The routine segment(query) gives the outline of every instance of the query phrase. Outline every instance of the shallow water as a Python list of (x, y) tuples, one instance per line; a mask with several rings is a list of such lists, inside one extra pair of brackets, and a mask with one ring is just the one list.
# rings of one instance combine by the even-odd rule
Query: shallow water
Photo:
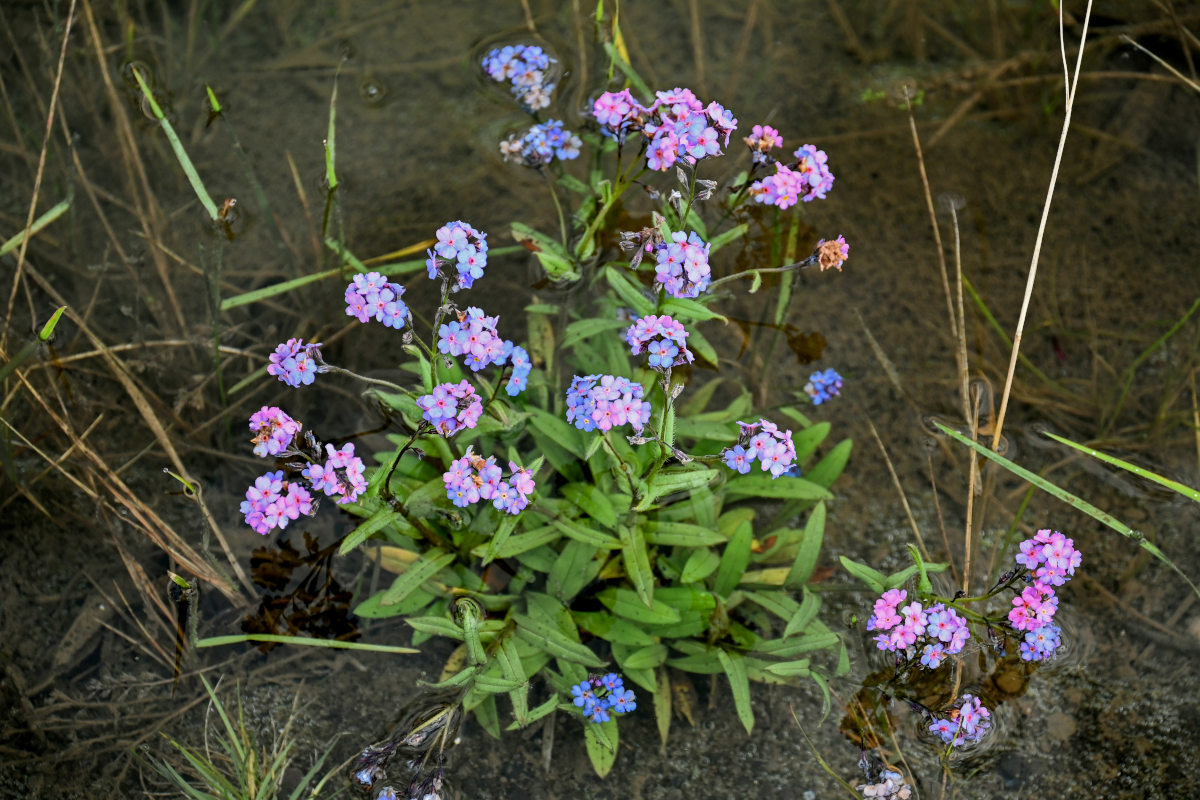
[[(85, 171), (114, 232), (110, 239), (61, 139), (51, 149), (40, 210), (74, 187), (75, 211), (29, 248), (29, 261), (108, 343), (189, 342), (136, 348), (124, 353), (244, 565), (262, 541), (239, 524), (236, 502), (257, 468), (239, 455), (242, 413), (285, 396), (265, 379), (235, 397), (231, 441), (212, 385), (206, 283), (191, 269), (223, 264), (224, 296), (332, 265), (305, 216), (319, 216), (329, 95), (340, 59), (337, 149), (345, 241), (362, 257), (424, 240), (446, 219), (467, 219), (503, 246), (512, 219), (553, 230), (554, 214), (539, 177), (500, 163), (494, 142), (526, 119), (475, 69), (475, 56), (492, 43), (533, 36), (558, 52), (565, 71), (553, 112), (574, 126), (605, 65), (594, 45), (587, 6), (532, 4), (533, 35), (519, 3), (418, 4), (379, 2), (306, 9), (285, 4), (255, 9), (237, 23), (205, 10), (189, 40), (186, 7), (134, 9), (134, 43), (124, 47), (120, 20), (94, 8), (118, 96), (129, 103), (118, 65), (136, 57), (151, 72), (200, 171), (219, 198), (238, 197), (244, 215), (232, 244), (206, 234), (192, 192), (148, 119), (131, 117), (154, 200), (125, 167), (85, 16), (75, 20), (61, 105)], [(767, 2), (624, 4), (620, 14), (634, 64), (652, 87), (687, 86), (732, 108), (744, 127), (762, 120), (782, 130), (788, 148), (810, 141), (828, 152), (837, 181), (827, 200), (804, 207), (802, 241), (844, 234), (853, 249), (844, 274), (801, 275), (789, 322), (828, 340), (816, 367), (779, 348), (769, 363), (736, 362), (741, 333), (706, 329), (736, 371), (768, 402), (781, 402), (815, 368), (836, 367), (848, 380), (842, 399), (820, 410), (856, 448), (833, 505), (822, 564), (846, 555), (888, 570), (903, 567), (910, 528), (867, 421), (878, 429), (927, 542), (939, 548), (939, 508), (957, 552), (965, 513), (964, 454), (929, 438), (923, 417), (958, 418), (954, 358), (934, 246), (906, 117), (888, 101), (864, 99), (911, 79), (925, 91), (916, 110), (932, 192), (961, 195), (962, 268), (1008, 336), (1014, 326), (1063, 113), (1053, 18), (1027, 4), (920, 4), (927, 19), (905, 18), (903, 4)], [(1113, 38), (1133, 26), (1142, 42), (1185, 70), (1178, 41), (1150, 5), (1130, 4), (1096, 21), (1022, 350), (1047, 380), (1020, 369), (1006, 428), (1013, 456), (1141, 529), (1191, 576), (1200, 576), (1194, 506), (1085, 465), (1036, 436), (1036, 423), (1125, 456), (1190, 484), (1199, 481), (1191, 423), (1197, 328), (1194, 321), (1138, 365), (1122, 408), (1106, 426), (1128, 366), (1199, 297), (1195, 93), (1156, 79), (1163, 71)], [(74, 485), (54, 474), (33, 480), (46, 464), (22, 446), (16, 463), (28, 492), (58, 520), (57, 526), (20, 495), (3, 507), (1, 630), (5, 662), (0, 789), (12, 796), (142, 795), (163, 785), (124, 755), (132, 745), (167, 752), (148, 724), (198, 743), (205, 719), (194, 680), (170, 698), (170, 673), (135, 627), (135, 617), (168, 649), (171, 633), (140, 597), (113, 545), (126, 549), (156, 586), (167, 562), (118, 511), (102, 478)], [(903, 752), (924, 797), (1176, 797), (1196, 784), (1200, 623), (1185, 584), (1110, 531), (1040, 494), (1025, 515), (1028, 525), (1066, 530), (1084, 553), (1083, 573), (1061, 593), (1069, 651), (996, 711), (999, 729), (984, 748), (956, 761), (948, 782), (905, 711), (897, 711)], [(463, 797), (828, 797), (840, 791), (811, 756), (791, 709), (835, 772), (854, 783), (859, 750), (838, 732), (838, 710), (822, 724), (815, 690), (753, 688), (757, 730), (747, 738), (723, 687), (695, 678), (701, 708), (695, 729), (679, 719), (663, 754), (650, 715), (629, 721), (615, 774), (603, 782), (591, 775), (575, 725), (558, 721), (551, 774), (541, 767), (545, 731), (496, 743), (468, 725), (450, 775)], [(280, 731), (298, 691), (304, 704), (293, 725), (306, 758), (336, 737), (340, 758), (379, 736), (420, 678), (434, 678), (450, 647), (433, 641), (422, 657), (204, 651), (192, 663), (241, 682), (248, 720), (266, 736)], [(81, 431), (100, 417), (90, 442), (140, 497), (199, 546), (204, 521), (160, 470), (169, 465), (117, 383), (91, 360), (65, 365), (57, 400)], [(24, 224), (41, 135), (60, 34), (40, 9), (6, 9), (2, 80), (14, 112), (0, 124), (1, 213), (6, 237)], [(251, 373), (275, 342), (299, 332), (332, 338), (331, 358), (383, 370), (396, 359), (356, 332), (341, 337), (340, 294), (318, 288), (223, 316), (222, 344), (254, 354), (227, 361), (226, 386)], [(351, 432), (373, 423), (352, 392), (287, 398), (313, 427)], [(523, 257), (494, 264), (488, 290), (517, 331), (534, 270)], [(1008, 350), (978, 312), (967, 309), (971, 372), (1002, 385)], [(1003, 535), (1025, 486), (993, 474), (983, 540)], [(863, 615), (872, 600), (837, 572), (828, 581), (827, 620)], [(20, 396), (6, 417), (24, 434), (56, 441), (43, 409)], [(241, 616), (213, 592), (206, 595), (201, 635), (236, 632)], [(43, 288), (20, 294), (8, 333), (27, 332), (30, 312), (52, 306)], [(357, 555), (337, 563), (341, 583), (365, 593), (376, 577)], [(327, 545), (354, 525), (326, 510), (308, 528)], [(882, 662), (864, 640), (842, 698)], [(58, 359), (92, 349), (75, 326), (54, 344)], [(400, 624), (362, 625), (370, 641), (405, 643)], [(205, 83), (220, 95), (228, 118), (206, 128)], [(148, 241), (137, 210), (158, 207), (161, 248)], [(757, 320), (765, 294), (745, 297), (739, 315)], [(709, 177), (726, 178), (744, 163), (731, 152)], [(258, 203), (247, 160), (271, 204)], [(114, 580), (134, 606), (123, 613)], [(842, 8), (852, 36), (831, 12)]]

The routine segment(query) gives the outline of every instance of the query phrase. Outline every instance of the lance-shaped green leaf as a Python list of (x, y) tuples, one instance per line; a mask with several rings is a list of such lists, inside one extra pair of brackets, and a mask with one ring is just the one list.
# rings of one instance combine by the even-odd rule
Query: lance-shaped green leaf
[(834, 498), (827, 488), (804, 478), (786, 477), (773, 478), (765, 475), (750, 475), (733, 478), (726, 486), (726, 493), (730, 498), (749, 496), (760, 498), (783, 499), (828, 500)]
[(515, 721), (505, 728), (508, 731), (514, 731), (533, 723), (547, 716), (552, 713), (560, 707), (559, 696), (555, 695), (526, 713), (524, 723)]
[(728, 536), (713, 528), (684, 522), (657, 521), (645, 523), (644, 534), (646, 542), (661, 546), (706, 547), (722, 543), (728, 540)]
[(590, 649), (578, 642), (572, 641), (544, 618), (514, 613), (512, 619), (516, 625), (516, 635), (528, 643), (555, 657), (581, 664), (585, 666), (598, 668), (604, 666), (604, 661), (596, 656)]
[(809, 659), (800, 660), (774, 663), (768, 664), (764, 669), (768, 672), (784, 677), (807, 677), (811, 672)]
[(844, 556), (840, 556), (840, 560), (844, 568), (853, 576), (863, 583), (874, 592), (881, 593), (887, 588), (887, 576), (868, 566), (854, 561)]
[(478, 670), (477, 666), (472, 665), (461, 670), (443, 681), (435, 683), (428, 683), (418, 682), (422, 685), (434, 689), (442, 689), (457, 688), (466, 685), (469, 680), (473, 678)]
[(754, 715), (750, 698), (749, 683), (742, 654), (728, 652), (722, 649), (717, 651), (719, 661), (729, 681), (734, 699), (736, 712), (747, 732), (751, 734), (754, 724)]
[(818, 650), (831, 648), (837, 645), (840, 640), (836, 634), (828, 631), (803, 634), (799, 637), (789, 637), (785, 639), (763, 640), (756, 643), (753, 648), (753, 652), (784, 658), (790, 658), (797, 655)]
[(785, 621), (792, 619), (802, 606), (787, 594), (776, 591), (746, 591), (741, 595), (746, 599), (758, 605)]
[(569, 603), (585, 587), (595, 579), (603, 565), (602, 559), (597, 558), (600, 548), (573, 539), (566, 542), (548, 575), (546, 585), (547, 591), (565, 603)]
[(660, 644), (656, 644), (632, 650), (622, 660), (622, 667), (629, 669), (636, 669), (640, 670), (653, 669), (665, 663), (668, 653), (666, 645)]
[(785, 587), (801, 586), (809, 581), (815, 568), (823, 540), (826, 517), (826, 508), (824, 502), (819, 502), (813, 507), (805, 526), (802, 541), (792, 566), (785, 581)]
[(708, 548), (700, 548), (693, 551), (681, 570), (679, 579), (679, 583), (696, 583), (702, 580), (716, 570), (721, 561), (721, 557)]
[(654, 638), (632, 622), (618, 618), (607, 612), (600, 611), (590, 612), (577, 611), (571, 613), (580, 628), (597, 637), (615, 644), (621, 644), (633, 647), (643, 647), (655, 644)]
[(522, 223), (514, 222), (511, 227), (511, 232), (514, 239), (533, 253), (552, 280), (556, 281), (577, 280), (579, 275), (572, 259), (560, 242)]
[(669, 735), (672, 707), (672, 694), (668, 670), (660, 667), (656, 672), (657, 689), (653, 695), (655, 719), (660, 736), (662, 748), (665, 751)]
[(1200, 491), (1173, 480), (1166, 478), (1151, 471), (1116, 457), (1094, 449), (1047, 431), (1043, 430), (1041, 434), (1099, 460), (1127, 471), (1158, 484), (1200, 504)]
[[(605, 494), (593, 484), (573, 483), (562, 487), (561, 493), (567, 500), (582, 509), (597, 522), (609, 529), (615, 528), (617, 524), (617, 512), (612, 503)], [(596, 441), (602, 441), (600, 437), (596, 437)]]
[(622, 558), (626, 572), (638, 595), (647, 608), (654, 608), (654, 597), (655, 579), (650, 563), (646, 543), (640, 528), (621, 525), (618, 530), (621, 544)]
[(553, 524), (561, 533), (574, 540), (599, 548), (615, 550), (620, 548), (621, 544), (618, 538), (594, 529), (578, 521), (561, 518), (553, 519)]
[(660, 471), (649, 480), (646, 493), (635, 510), (640, 511), (646, 510), (660, 497), (678, 492), (705, 487), (716, 478), (719, 473), (716, 469), (698, 467), (683, 467), (685, 468), (665, 469)]
[(394, 523), (400, 515), (389, 507), (383, 506), (373, 513), (368, 519), (361, 523), (349, 534), (345, 538), (339, 547), (338, 555), (343, 555), (351, 551), (373, 534)]
[(815, 451), (828, 435), (832, 427), (829, 422), (820, 422), (795, 432), (793, 436), (793, 444), (796, 454), (796, 461), (800, 463), (805, 462)]
[(665, 314), (682, 321), (720, 320), (724, 323), (728, 323), (728, 318), (714, 311), (707, 306), (695, 300), (683, 298), (667, 298), (660, 304), (660, 314)]
[(629, 320), (601, 318), (586, 318), (588, 319), (577, 320), (569, 324), (559, 346), (563, 348), (568, 348), (579, 342), (588, 340), (598, 335), (609, 334), (617, 330), (630, 328)]
[(748, 521), (743, 521), (739, 526), (725, 548), (715, 579), (713, 589), (716, 594), (726, 599), (735, 588), (744, 574), (749, 561), (754, 530)]
[(563, 419), (539, 408), (531, 407), (530, 412), (529, 424), (536, 430), (540, 432), (581, 460), (586, 459), (586, 449), (580, 437), (580, 432)]
[(474, 709), (476, 718), (482, 728), (494, 738), (500, 739), (500, 727), (495, 695), (488, 694)]
[(523, 725), (528, 722), (527, 683), (528, 678), (515, 641), (510, 638), (505, 638), (496, 656), (503, 677), (518, 684), (508, 692), (513, 708), (513, 715), (515, 720)]
[(482, 617), (482, 611), (479, 605), (472, 599), (465, 597), (458, 597), (452, 607), (455, 621), (462, 630), (469, 663), (474, 664), (485, 664), (488, 659), (481, 638), (480, 626)]
[(650, 609), (635, 592), (623, 588), (609, 587), (598, 594), (598, 599), (616, 615), (641, 623), (654, 624), (666, 624), (681, 622), (680, 612), (667, 603), (658, 602)]
[(593, 768), (599, 777), (605, 777), (611, 770), (616, 758), (619, 739), (618, 727), (616, 719), (610, 719), (606, 722), (600, 723), (587, 723), (584, 728), (586, 749)]
[(384, 592), (379, 602), (382, 607), (398, 604), (453, 561), (455, 557), (454, 553), (445, 552), (437, 548), (433, 548), (424, 554), (403, 573), (396, 578), (390, 588)]
[(497, 527), (495, 532), (486, 547), (486, 553), (482, 563), (486, 565), (496, 558), (500, 557), (499, 553), (511, 536), (520, 518), (517, 516), (506, 514)]
[(542, 526), (521, 534), (507, 536), (500, 544), (493, 541), (479, 545), (472, 549), (472, 554), (478, 556), (486, 558), (485, 564), (497, 558), (511, 558), (536, 549), (561, 537), (561, 531), (553, 525)]
[(807, 471), (806, 477), (809, 481), (824, 487), (829, 487), (842, 473), (852, 451), (852, 440), (846, 439), (840, 442), (822, 458), (819, 463)]
[(636, 286), (626, 273), (621, 269), (609, 266), (603, 271), (610, 285), (625, 305), (633, 309), (639, 317), (654, 313), (655, 306), (653, 302), (642, 293), (640, 286)]
[(783, 634), (785, 638), (804, 631), (816, 616), (820, 608), (821, 602), (819, 595), (805, 587), (802, 594), (802, 601), (786, 626)]
[(405, 623), (414, 629), (423, 633), (454, 639), (458, 641), (464, 641), (463, 629), (453, 621), (443, 616), (422, 616), (405, 618)]

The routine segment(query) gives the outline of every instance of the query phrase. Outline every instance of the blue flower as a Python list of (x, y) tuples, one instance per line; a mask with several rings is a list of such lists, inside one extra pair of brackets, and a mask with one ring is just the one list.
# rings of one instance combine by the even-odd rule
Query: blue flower
[(843, 382), (842, 377), (832, 369), (815, 372), (810, 376), (809, 381), (804, 388), (805, 392), (810, 396), (814, 405), (819, 405), (833, 397), (839, 395)]
[(621, 714), (636, 710), (636, 698), (634, 692), (629, 689), (621, 689), (613, 692), (608, 699), (612, 710), (616, 713)]
[(593, 708), (597, 706), (598, 702), (590, 681), (586, 680), (577, 685), (571, 687), (571, 692), (574, 698), (574, 705), (583, 709), (585, 714), (590, 713)]
[(603, 687), (610, 692), (616, 692), (623, 689), (623, 679), (615, 673), (609, 673), (602, 676), (600, 680)]
[(590, 712), (586, 712), (590, 721), (600, 723), (609, 721), (610, 717), (608, 713), (608, 704), (604, 701), (598, 701), (591, 707)]

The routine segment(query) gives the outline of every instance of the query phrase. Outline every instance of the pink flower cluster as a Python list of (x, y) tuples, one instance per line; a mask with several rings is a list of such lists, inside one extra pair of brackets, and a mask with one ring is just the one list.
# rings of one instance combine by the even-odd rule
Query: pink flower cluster
[(387, 327), (398, 329), (402, 328), (411, 321), (411, 315), (407, 306), (400, 298), (406, 290), (402, 285), (390, 282), (379, 272), (357, 273), (346, 287), (344, 298), (347, 305), (346, 314), (354, 317), (364, 324), (374, 319)]
[(254, 444), (253, 452), (260, 457), (275, 456), (285, 451), (290, 445), (294, 437), (301, 429), (302, 425), (277, 407), (263, 406), (261, 410), (251, 415), (248, 428), (256, 434), (251, 440)]
[(710, 245), (702, 240), (694, 231), (688, 234), (678, 230), (672, 234), (672, 243), (662, 243), (657, 246), (655, 271), (657, 282), (663, 284), (667, 294), (675, 298), (696, 298), (709, 287), (711, 276), (711, 269), (709, 263)]
[(694, 361), (694, 356), (686, 346), (687, 332), (682, 324), (668, 315), (657, 316), (652, 314), (639, 318), (626, 332), (626, 341), (631, 345), (631, 353), (636, 356), (645, 350), (649, 355), (648, 362), (650, 366), (663, 371), (669, 368)]
[[(1058, 599), (1053, 588), (1062, 585), (1072, 576), (1081, 562), (1081, 554), (1073, 547), (1073, 540), (1058, 532), (1044, 529), (1038, 531), (1032, 539), (1021, 542), (1016, 560), (1018, 564), (1032, 571), (1034, 581), (1012, 600), (1013, 606), (1008, 615), (1009, 621), (1017, 631), (1036, 632), (1050, 625), (1058, 607)], [(1045, 632), (1051, 641), (1057, 640), (1057, 629)], [(1047, 657), (1055, 648), (1047, 650), (1044, 646), (1036, 649)]]
[(274, 471), (259, 477), (246, 493), (246, 500), (242, 501), (240, 509), (245, 518), (246, 523), (258, 533), (265, 535), (275, 528), (285, 528), (289, 521), (297, 519), (302, 514), (310, 516), (313, 512), (313, 501), (309, 492), (298, 483), (285, 481), (283, 471)]
[(432, 424), (444, 436), (449, 437), (463, 429), (474, 428), (481, 416), (483, 409), (481, 399), (469, 382), (464, 379), (457, 384), (444, 383), (434, 387), (432, 394), (424, 395), (418, 398), (416, 402), (423, 412), (423, 418)]
[(740, 433), (738, 444), (722, 452), (722, 459), (727, 466), (742, 474), (748, 473), (756, 460), (760, 462), (762, 471), (769, 471), (774, 479), (790, 471), (795, 461), (796, 453), (791, 429), (781, 432), (775, 424), (763, 419), (756, 423), (748, 423), (738, 422)]
[(509, 463), (510, 475), (507, 481), (503, 480), (503, 474), (493, 455), (484, 460), (469, 447), (464, 456), (452, 462), (448, 471), (442, 474), (448, 497), (456, 507), (465, 507), (481, 500), (491, 500), (496, 509), (515, 516), (529, 505), (529, 498), (536, 487), (532, 472), (511, 461)]
[(314, 382), (316, 373), (320, 371), (315, 355), (319, 356), (320, 343), (305, 343), (302, 339), (290, 338), (286, 343), (280, 344), (270, 356), (267, 372), (292, 387), (297, 388), (302, 385), (310, 385)]
[(575, 376), (567, 393), (567, 420), (580, 430), (589, 431), (597, 429), (606, 432), (617, 426), (630, 424), (637, 433), (650, 421), (651, 405), (643, 400), (644, 390), (642, 385), (617, 376), (595, 374), (583, 377)]
[(776, 174), (755, 182), (750, 186), (749, 194), (757, 202), (785, 209), (801, 201), (808, 202), (814, 199), (824, 199), (834, 181), (834, 176), (827, 166), (827, 154), (812, 145), (805, 145), (793, 152), (797, 161), (790, 166), (776, 161)]
[(354, 501), (367, 487), (364, 471), (365, 467), (361, 459), (354, 454), (355, 448), (352, 442), (337, 450), (332, 444), (326, 444), (327, 459), (324, 464), (312, 463), (301, 472), (308, 479), (314, 490), (323, 491), (326, 496), (337, 496), (337, 504), (346, 504)]
[(721, 155), (722, 139), (724, 146), (728, 146), (729, 136), (736, 129), (737, 121), (727, 109), (715, 102), (704, 105), (690, 89), (677, 88), (657, 92), (655, 103), (649, 108), (641, 106), (626, 89), (618, 93), (606, 92), (593, 103), (593, 114), (605, 133), (622, 141), (630, 130), (640, 130), (647, 139), (647, 165), (653, 170), (666, 171), (679, 160), (692, 165), (702, 158)]
[(931, 669), (936, 669), (947, 656), (961, 652), (970, 635), (967, 622), (952, 609), (939, 602), (925, 610), (921, 603), (915, 601), (901, 608), (900, 604), (907, 600), (907, 591), (894, 588), (884, 593), (874, 604), (873, 614), (867, 624), (867, 630), (885, 631), (874, 638), (880, 650), (902, 652), (911, 658), (919, 644), (921, 651), (921, 663)]
[(465, 312), (458, 312), (456, 321), (440, 325), (438, 347), (440, 352), (453, 356), (462, 356), (466, 365), (476, 372), (491, 364), (502, 365), (512, 352), (513, 342), (500, 338), (497, 328), (498, 316), (486, 316), (478, 307), (468, 307)]

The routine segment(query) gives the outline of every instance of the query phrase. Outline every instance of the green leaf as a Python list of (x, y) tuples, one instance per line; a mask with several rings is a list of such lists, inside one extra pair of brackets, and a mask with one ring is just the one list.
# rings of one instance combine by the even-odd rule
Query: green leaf
[(640, 648), (623, 657), (621, 666), (626, 669), (653, 669), (665, 663), (669, 651), (665, 644), (655, 644), (650, 646)]
[(723, 543), (728, 540), (728, 536), (716, 530), (689, 523), (679, 522), (648, 522), (645, 526), (645, 539), (649, 543), (661, 546), (706, 547)]
[(737, 714), (748, 734), (752, 732), (754, 724), (754, 715), (750, 700), (749, 683), (742, 654), (732, 653), (718, 649), (717, 654), (721, 665), (729, 681), (735, 704)]
[(356, 607), (353, 612), (357, 616), (370, 619), (385, 618), (408, 615), (423, 609), (436, 599), (435, 595), (422, 589), (418, 589), (410, 594), (405, 600), (389, 605), (384, 605), (381, 601), (387, 590), (378, 592), (365, 600)]
[(512, 619), (516, 625), (516, 635), (524, 641), (555, 657), (587, 666), (598, 668), (603, 666), (604, 662), (595, 655), (590, 649), (578, 642), (573, 642), (551, 624), (541, 618), (514, 613)]
[(562, 419), (542, 409), (535, 407), (530, 407), (529, 425), (540, 432), (581, 460), (586, 460), (585, 448), (580, 437), (579, 431)]
[(928, 575), (925, 563), (917, 547), (910, 543), (907, 548), (913, 560), (920, 577), (917, 584), (917, 591), (919, 595), (925, 596), (932, 593), (932, 585)]
[(730, 498), (748, 496), (760, 498), (819, 500), (830, 500), (834, 497), (826, 488), (806, 478), (785, 477), (774, 478), (764, 475), (744, 475), (733, 478), (726, 485), (726, 493)]
[(607, 612), (600, 611), (592, 612), (576, 612), (571, 613), (579, 627), (597, 637), (615, 644), (620, 644), (632, 647), (643, 647), (655, 644), (655, 638), (629, 621), (615, 617)]
[(508, 726), (505, 730), (512, 731), (533, 723), (549, 715), (558, 709), (560, 702), (560, 698), (556, 695), (527, 712), (524, 723), (515, 721)]
[(516, 684), (508, 693), (513, 707), (513, 715), (516, 721), (522, 725), (526, 724), (528, 715), (527, 692), (528, 687), (527, 676), (514, 640), (510, 638), (505, 638), (496, 654), (496, 659), (500, 666), (501, 672), (504, 678)]
[(737, 529), (725, 548), (714, 583), (713, 591), (725, 599), (734, 590), (744, 574), (749, 561), (754, 530), (748, 521), (744, 521)]
[(440, 616), (423, 616), (405, 618), (406, 623), (415, 630), (425, 633), (463, 641), (464, 635), (462, 628), (449, 618)]
[(615, 537), (593, 529), (577, 521), (558, 518), (553, 520), (552, 524), (563, 534), (572, 539), (595, 547), (613, 550), (620, 548), (620, 541)]
[(652, 608), (654, 604), (653, 593), (655, 586), (655, 577), (650, 564), (645, 540), (640, 529), (636, 527), (632, 528), (622, 525), (619, 529), (623, 563), (627, 574), (639, 597), (648, 608)]
[(387, 506), (383, 506), (355, 528), (342, 542), (338, 551), (338, 555), (344, 555), (354, 549), (374, 533), (393, 523), (399, 515), (398, 513)]
[(603, 270), (609, 283), (625, 305), (629, 306), (639, 317), (654, 313), (655, 306), (653, 301), (648, 298), (643, 294), (640, 286), (636, 285), (621, 268), (609, 266)]
[(499, 545), (493, 540), (479, 545), (472, 549), (472, 554), (484, 558), (488, 561), (503, 558), (510, 558), (535, 549), (560, 538), (562, 533), (553, 524), (539, 527), (527, 532), (506, 537)]
[(566, 499), (580, 508), (596, 521), (605, 527), (611, 529), (615, 528), (617, 524), (617, 512), (603, 491), (591, 484), (573, 483), (562, 487), (561, 492)]
[(496, 739), (500, 739), (500, 728), (495, 696), (493, 695), (487, 695), (484, 700), (475, 707), (474, 711), (477, 720), (482, 728), (488, 733)]
[(1145, 479), (1165, 487), (1195, 502), (1200, 503), (1200, 491), (1173, 480), (1164, 477), (1129, 462), (1085, 446), (1045, 430), (1041, 430), (1041, 434), (1101, 461), (1123, 469)]
[(716, 236), (709, 242), (710, 246), (710, 254), (716, 252), (726, 245), (744, 236), (748, 230), (748, 223), (740, 223), (740, 224)]
[(832, 648), (839, 644), (840, 640), (837, 635), (828, 631), (823, 632), (807, 633), (799, 637), (790, 637), (785, 639), (763, 640), (755, 644), (753, 648), (753, 652), (784, 658), (789, 658), (803, 653)]
[(824, 502), (818, 502), (811, 512), (805, 526), (803, 538), (792, 566), (784, 584), (788, 588), (806, 584), (813, 574), (823, 540), (826, 517), (826, 508)]
[(811, 673), (809, 659), (800, 659), (802, 660), (772, 663), (763, 668), (768, 672), (785, 677), (806, 677)]
[(852, 449), (852, 440), (846, 439), (840, 442), (822, 458), (820, 462), (808, 471), (806, 476), (809, 481), (824, 487), (829, 487), (840, 476), (846, 465)]
[(693, 328), (689, 331), (688, 342), (689, 347), (702, 361), (714, 366), (718, 365), (719, 359), (716, 350), (702, 333), (698, 330)]
[(485, 566), (498, 557), (499, 550), (509, 539), (519, 520), (519, 516), (505, 514), (496, 528), (495, 532), (486, 547), (486, 554), (482, 561)]
[(669, 734), (672, 710), (672, 696), (669, 674), (665, 668), (661, 668), (656, 671), (657, 685), (656, 690), (653, 696), (655, 717), (656, 723), (660, 736), (663, 752), (665, 752)]
[(829, 422), (821, 422), (799, 430), (793, 436), (793, 443), (796, 453), (796, 463), (803, 463), (815, 452), (817, 448), (827, 437), (832, 427)]
[(802, 601), (796, 611), (789, 620), (783, 633), (784, 638), (804, 631), (816, 616), (821, 606), (820, 596), (805, 587), (802, 592)]
[(574, 539), (567, 541), (549, 573), (546, 583), (546, 590), (565, 604), (569, 604), (581, 590), (595, 579), (603, 565), (603, 561), (596, 557), (601, 549)]
[(695, 300), (684, 298), (666, 298), (660, 305), (659, 313), (669, 315), (678, 320), (686, 322), (691, 321), (720, 320), (725, 323), (729, 322), (728, 318), (714, 311), (707, 306)]
[(617, 719), (610, 719), (606, 722), (600, 723), (588, 723), (584, 726), (586, 750), (590, 761), (597, 775), (603, 778), (611, 771), (616, 758), (619, 739)]
[(717, 569), (722, 559), (714, 552), (706, 548), (698, 548), (691, 553), (681, 571), (679, 579), (680, 583), (695, 583), (701, 581)]
[(478, 670), (478, 666), (468, 666), (443, 681), (435, 683), (429, 683), (417, 682), (421, 685), (427, 686), (433, 689), (445, 689), (461, 687), (467, 683), (475, 674)]
[(878, 571), (866, 565), (854, 561), (844, 556), (840, 556), (840, 560), (844, 568), (853, 576), (857, 578), (874, 592), (881, 593), (886, 590), (887, 577)]
[(590, 339), (598, 335), (609, 334), (610, 332), (629, 328), (631, 323), (627, 320), (600, 318), (589, 318), (572, 322), (567, 328), (560, 346), (564, 348), (570, 347), (579, 342)]
[(656, 500), (660, 497), (682, 491), (705, 487), (718, 476), (718, 470), (709, 468), (697, 467), (685, 467), (660, 470), (649, 482), (646, 494), (635, 510), (644, 511)]
[(609, 587), (598, 594), (598, 599), (616, 615), (638, 622), (649, 624), (667, 624), (681, 622), (680, 612), (666, 603), (656, 602), (653, 608), (649, 608), (636, 593), (630, 590), (616, 587)]
[(404, 572), (396, 578), (389, 589), (385, 590), (378, 604), (384, 607), (398, 604), (444, 568), (455, 560), (455, 554), (433, 548), (425, 553)]

